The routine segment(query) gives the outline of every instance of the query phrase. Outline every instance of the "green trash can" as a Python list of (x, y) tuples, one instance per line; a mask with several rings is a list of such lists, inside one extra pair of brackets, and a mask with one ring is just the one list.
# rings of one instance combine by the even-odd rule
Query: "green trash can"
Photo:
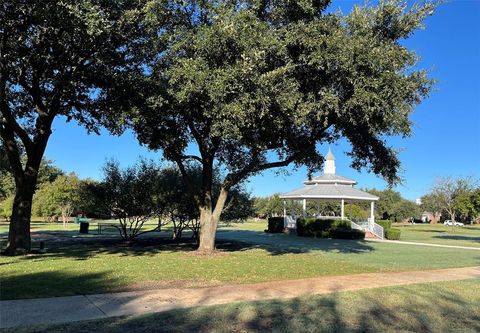
[(79, 232), (83, 234), (88, 234), (89, 230), (89, 223), (87, 222), (80, 222), (80, 230)]

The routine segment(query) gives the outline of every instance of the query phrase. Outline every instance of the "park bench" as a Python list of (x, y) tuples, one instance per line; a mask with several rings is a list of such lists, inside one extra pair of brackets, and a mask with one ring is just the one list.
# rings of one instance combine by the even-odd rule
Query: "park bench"
[(119, 223), (111, 222), (98, 222), (97, 225), (98, 230), (98, 234), (101, 234), (102, 230), (102, 229), (109, 228), (115, 228), (116, 230), (121, 226)]

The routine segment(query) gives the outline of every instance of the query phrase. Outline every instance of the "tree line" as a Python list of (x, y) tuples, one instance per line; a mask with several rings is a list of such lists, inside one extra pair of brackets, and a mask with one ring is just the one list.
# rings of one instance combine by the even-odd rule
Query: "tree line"
[(421, 205), (423, 209), (435, 215), (441, 216), (444, 220), (449, 219), (453, 221), (459, 221), (471, 223), (480, 223), (480, 181), (472, 177), (461, 177), (455, 178), (450, 176), (448, 177), (439, 177), (436, 181), (429, 192), (421, 198)]
[[(325, 161), (316, 146), (345, 138), (351, 145), (352, 168), (365, 168), (393, 183), (398, 182), (400, 165), (396, 150), (387, 143), (386, 136), (411, 136), (410, 114), (432, 89), (434, 82), (425, 71), (415, 66), (419, 57), (402, 43), (435, 11), (436, 3), (429, 2), (409, 7), (401, 0), (383, 0), (378, 3), (356, 6), (347, 14), (329, 10), (330, 0), (280, 1), (252, 0), (230, 1), (118, 0), (4, 0), (0, 5), (0, 135), (15, 185), (15, 191), (6, 254), (28, 253), (31, 245), (30, 224), (33, 197), (37, 187), (40, 167), (56, 118), (75, 121), (89, 132), (98, 132), (102, 126), (115, 135), (132, 128), (140, 143), (154, 150), (161, 150), (166, 159), (175, 163), (200, 214), (199, 251), (208, 252), (215, 250), (216, 228), (231, 191), (249, 177), (268, 169), (289, 166), (307, 166), (310, 173), (320, 169)], [(187, 171), (190, 163), (196, 163), (201, 173), (199, 191)], [(216, 165), (225, 173), (219, 187), (214, 186)]]
[[(99, 181), (88, 179), (81, 179), (74, 173), (67, 174), (47, 160), (43, 161), (40, 167), (42, 176), (38, 184), (38, 188), (33, 197), (32, 216), (41, 217), (47, 222), (54, 222), (61, 220), (65, 225), (73, 215), (101, 219), (116, 219), (119, 223), (118, 229), (123, 239), (132, 240), (143, 233), (159, 230), (165, 225), (171, 225), (173, 232), (173, 239), (181, 239), (183, 230), (191, 230), (193, 239), (198, 239), (200, 213), (191, 198), (178, 168), (172, 165), (158, 165), (151, 161), (141, 159), (134, 165), (122, 169), (115, 160), (107, 161), (103, 167), (103, 179)], [(223, 216), (224, 221), (241, 221), (253, 215), (253, 200), (243, 185), (237, 185), (229, 194)], [(3, 173), (0, 178), (0, 216), (8, 220), (12, 214), (14, 191), (13, 186), (3, 186), (13, 182), (13, 178), (7, 173)], [(201, 182), (201, 173), (198, 167), (193, 165), (187, 169), (188, 176), (197, 182)], [(218, 195), (218, 189), (221, 177), (220, 173), (216, 172), (214, 195)], [(144, 226), (147, 221), (153, 221), (155, 225), (148, 230), (144, 230)]]

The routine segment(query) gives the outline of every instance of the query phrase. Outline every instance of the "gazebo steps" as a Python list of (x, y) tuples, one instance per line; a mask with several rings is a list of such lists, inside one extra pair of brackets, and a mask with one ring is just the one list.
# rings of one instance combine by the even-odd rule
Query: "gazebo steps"
[(371, 232), (366, 230), (365, 233), (365, 238), (380, 238)]

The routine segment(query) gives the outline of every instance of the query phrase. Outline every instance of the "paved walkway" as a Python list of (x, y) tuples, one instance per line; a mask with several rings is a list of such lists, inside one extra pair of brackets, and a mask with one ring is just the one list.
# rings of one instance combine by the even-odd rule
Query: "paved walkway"
[(148, 313), (165, 311), (173, 309), (245, 301), (251, 301), (273, 299), (285, 299), (308, 295), (315, 295), (343, 291), (429, 282), (459, 280), (474, 278), (480, 278), (480, 267), (473, 267), (420, 271), (357, 274), (353, 275), (323, 277), (295, 280), (278, 281), (244, 285), (227, 285), (223, 286), (193, 289), (163, 289), (142, 291), (37, 299), (5, 301), (0, 301), (0, 328), (46, 323), (54, 323), (78, 321), (127, 315), (136, 315)]
[(434, 247), (449, 248), (460, 249), (475, 250), (480, 251), (480, 247), (459, 246), (455, 245), (436, 244), (434, 243), (414, 242), (395, 240), (385, 240), (377, 239), (371, 238), (373, 239), (368, 239), (368, 241), (381, 242), (388, 243), (392, 243), (408, 245), (414, 245), (427, 246)]

